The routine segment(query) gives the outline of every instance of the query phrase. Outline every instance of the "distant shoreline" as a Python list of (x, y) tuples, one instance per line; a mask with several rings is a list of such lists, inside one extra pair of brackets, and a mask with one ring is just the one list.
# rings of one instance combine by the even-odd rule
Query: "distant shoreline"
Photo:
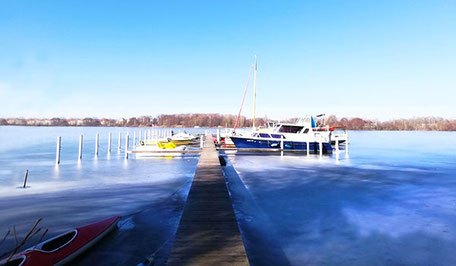
[[(0, 126), (28, 126), (51, 127), (116, 127), (161, 128), (165, 127), (182, 128), (192, 128), (196, 127), (209, 128), (232, 128), (235, 126), (237, 117), (234, 115), (210, 114), (173, 114), (169, 115), (160, 115), (156, 117), (149, 116), (133, 117), (128, 119), (88, 118), (73, 118), (69, 119), (63, 118), (40, 119), (34, 118), (0, 118)], [(332, 115), (327, 117), (323, 122), (327, 125), (342, 129), (353, 130), (379, 130), (402, 131), (456, 131), (456, 120), (440, 118), (441, 117), (423, 117), (407, 119), (398, 119), (382, 122), (375, 120), (370, 120), (359, 118), (338, 118)], [(243, 128), (252, 126), (252, 119), (241, 116), (236, 127)], [(268, 121), (275, 121), (267, 118), (256, 118), (256, 126), (262, 125)], [(294, 122), (297, 118), (291, 118), (282, 122)]]
[[(197, 128), (207, 129), (207, 128), (211, 129), (215, 129), (220, 128), (224, 129), (226, 128), (221, 126), (213, 127), (207, 127), (203, 126), (199, 127), (192, 127), (170, 126), (156, 126), (152, 127), (140, 126), (71, 126), (69, 125), (65, 126), (43, 125), (0, 125), (0, 127), (41, 127), (45, 128), (50, 127), (66, 127), (71, 128), (94, 127), (92, 128), (101, 127), (113, 127), (138, 128), (151, 129), (158, 128), (156, 129), (165, 128), (177, 128), (175, 129), (181, 128), (185, 129), (192, 128), (199, 129)], [(432, 132), (455, 132), (456, 129), (452, 130), (425, 129), (360, 129), (340, 128), (336, 128), (341, 130), (360, 131), (409, 131)], [(240, 129), (251, 128), (251, 125), (246, 127), (237, 127)], [(231, 128), (233, 127), (228, 127)]]

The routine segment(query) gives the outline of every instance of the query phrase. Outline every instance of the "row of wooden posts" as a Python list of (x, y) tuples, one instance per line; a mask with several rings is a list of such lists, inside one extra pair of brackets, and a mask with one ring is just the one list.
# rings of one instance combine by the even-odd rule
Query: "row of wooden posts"
[[(336, 139), (335, 142), (335, 147), (336, 159), (339, 159), (340, 144), (338, 139)], [(321, 141), (318, 142), (319, 146), (319, 156), (322, 157), (323, 155), (323, 142)], [(281, 156), (283, 156), (284, 150), (284, 139), (282, 135), (280, 145)], [(346, 136), (345, 149), (346, 157), (348, 157), (348, 136)], [(308, 141), (306, 144), (306, 150), (307, 156), (310, 156), (310, 144)]]
[[(143, 140), (145, 142), (153, 137), (171, 137), (171, 129), (164, 129), (162, 130), (146, 130), (143, 135), (141, 130), (139, 131), (138, 138), (139, 141)], [(61, 136), (58, 136), (57, 138), (56, 161), (56, 165), (60, 164), (61, 142)], [(83, 140), (83, 135), (81, 134), (79, 138), (78, 160), (82, 160)], [(128, 159), (129, 139), (129, 133), (127, 132), (125, 139), (125, 159)], [(95, 139), (95, 157), (98, 157), (99, 143), (99, 135), (97, 132)], [(108, 138), (108, 154), (112, 153), (111, 152), (112, 135), (113, 134), (109, 133)], [(118, 153), (121, 153), (121, 132), (119, 132), (118, 137)], [(337, 157), (339, 156), (340, 146), (339, 141), (337, 138), (335, 148)], [(280, 144), (281, 155), (283, 156), (284, 148), (284, 141), (282, 136)], [(320, 140), (319, 145), (319, 153), (321, 157), (323, 154), (323, 144)], [(136, 148), (136, 135), (137, 137), (136, 130), (133, 134), (133, 149)], [(345, 152), (348, 157), (348, 135), (346, 135)], [(217, 129), (216, 137), (218, 142), (220, 142), (221, 136), (220, 129)], [(309, 157), (310, 151), (310, 146), (308, 141), (306, 150)], [(201, 147), (202, 149), (203, 142), (201, 138)], [(207, 129), (205, 134), (208, 134)]]
[[(153, 137), (171, 137), (171, 129), (164, 129), (162, 130), (147, 130), (143, 132), (139, 131), (138, 135), (138, 139), (140, 142), (143, 141), (145, 142)], [(60, 164), (61, 146), (61, 136), (57, 136), (56, 161), (56, 165)], [(83, 150), (83, 135), (81, 134), (79, 138), (78, 160), (82, 160)], [(127, 132), (125, 136), (125, 159), (128, 159), (128, 155), (130, 138), (129, 132)], [(97, 133), (95, 137), (95, 151), (94, 153), (95, 157), (98, 157), (99, 145), (99, 134)], [(122, 141), (122, 135), (120, 131), (118, 134), (118, 142), (117, 147), (118, 153), (121, 153), (122, 147), (121, 143)], [(108, 154), (112, 153), (111, 152), (112, 140), (112, 133), (109, 133), (108, 138)], [(133, 150), (136, 146), (136, 138), (137, 134), (135, 130), (133, 133)]]
[[(339, 139), (336, 139), (335, 142), (335, 147), (336, 159), (339, 159), (339, 155), (340, 147)], [(318, 142), (319, 146), (319, 156), (322, 157), (323, 155), (323, 142), (321, 141)], [(280, 145), (281, 156), (283, 156), (284, 150), (284, 139), (282, 135)], [(348, 135), (346, 135), (345, 149), (346, 157), (348, 157)], [(308, 141), (306, 144), (306, 150), (307, 156), (310, 156), (310, 144)]]

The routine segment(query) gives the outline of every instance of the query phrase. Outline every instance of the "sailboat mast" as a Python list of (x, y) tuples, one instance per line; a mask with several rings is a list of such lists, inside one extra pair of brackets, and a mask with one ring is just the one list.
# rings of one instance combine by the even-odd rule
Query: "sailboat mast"
[(255, 54), (255, 62), (254, 79), (254, 94), (253, 111), (253, 116), (252, 125), (252, 129), (255, 130), (255, 125), (256, 107), (256, 89), (257, 71), (257, 57)]
[(238, 125), (241, 113), (245, 98), (248, 88), (251, 79), (252, 71), (254, 66), (252, 64), (250, 68), (250, 69), (247, 83), (245, 89), (240, 108), (235, 124), (233, 131), (234, 134)]

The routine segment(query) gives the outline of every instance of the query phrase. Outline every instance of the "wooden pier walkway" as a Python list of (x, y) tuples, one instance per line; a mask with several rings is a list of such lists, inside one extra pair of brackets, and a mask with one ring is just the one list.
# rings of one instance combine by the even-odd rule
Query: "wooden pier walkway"
[(211, 137), (207, 137), (202, 150), (188, 198), (183, 212), (168, 262), (168, 265), (249, 265), (248, 260), (235, 216), (230, 197), (227, 189), (215, 146)]

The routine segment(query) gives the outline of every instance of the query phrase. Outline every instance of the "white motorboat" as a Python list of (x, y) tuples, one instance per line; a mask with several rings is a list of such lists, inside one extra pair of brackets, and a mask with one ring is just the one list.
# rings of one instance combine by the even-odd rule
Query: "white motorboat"
[(331, 153), (333, 141), (338, 140), (341, 145), (346, 139), (346, 134), (334, 134), (334, 128), (321, 124), (317, 124), (313, 116), (306, 116), (293, 123), (285, 123), (269, 124), (264, 127), (253, 130), (250, 134), (242, 135), (233, 134), (230, 138), (235, 144), (237, 148), (247, 148), (262, 149), (281, 148), (282, 144), (284, 150), (306, 150), (308, 149), (315, 152), (322, 150), (323, 153)]

